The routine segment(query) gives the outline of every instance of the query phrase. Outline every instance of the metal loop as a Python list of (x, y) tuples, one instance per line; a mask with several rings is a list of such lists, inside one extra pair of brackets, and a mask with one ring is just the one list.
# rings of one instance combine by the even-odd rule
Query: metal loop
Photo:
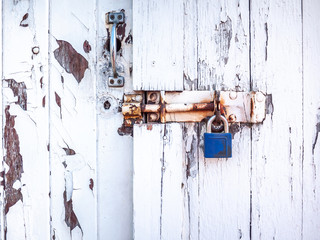
[[(209, 120), (207, 124), (207, 132), (210, 133), (211, 133), (211, 126), (213, 122), (216, 118), (216, 115), (213, 115)], [(229, 132), (229, 128), (227, 119), (223, 116), (221, 114), (221, 120), (223, 121), (224, 125), (224, 132), (227, 133)]]
[(116, 32), (116, 24), (115, 22), (112, 26), (111, 34), (110, 47), (111, 62), (113, 71), (113, 77), (116, 78), (117, 78), (118, 75), (116, 71), (116, 53), (117, 49)]

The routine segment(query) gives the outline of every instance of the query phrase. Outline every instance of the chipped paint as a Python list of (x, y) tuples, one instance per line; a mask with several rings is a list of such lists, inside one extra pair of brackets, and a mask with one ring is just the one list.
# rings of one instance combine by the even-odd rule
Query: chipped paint
[(18, 101), (16, 102), (15, 103), (19, 105), (23, 110), (27, 110), (27, 95), (26, 86), (24, 82), (20, 82), (20, 83), (17, 82), (13, 79), (5, 79), (4, 82), (5, 80), (8, 84), (8, 87), (12, 90), (15, 97), (18, 97)]
[(14, 183), (21, 180), (21, 176), (23, 172), (23, 161), (22, 157), (20, 153), (20, 144), (19, 137), (16, 131), (15, 126), (15, 120), (16, 116), (12, 116), (9, 111), (11, 106), (6, 106), (5, 111), (5, 119), (6, 119), (5, 123), (4, 136), (4, 147), (6, 150), (6, 154), (4, 158), (5, 163), (8, 165), (9, 169), (5, 176), (5, 196), (6, 194), (5, 203), (5, 213), (6, 215), (11, 207), (16, 204), (19, 200), (23, 201), (23, 197), (21, 192), (21, 188), (18, 189), (14, 188)]
[(92, 178), (90, 178), (89, 183), (89, 188), (93, 191), (94, 186), (94, 182)]
[(78, 226), (83, 234), (83, 232), (79, 222), (75, 213), (73, 209), (73, 205), (72, 200), (73, 199), (67, 200), (67, 196), (66, 189), (63, 194), (64, 203), (65, 209), (65, 221), (67, 225), (70, 229), (70, 232), (76, 227)]
[(89, 53), (91, 50), (91, 46), (87, 40), (85, 40), (83, 44), (83, 46), (84, 52)]
[(219, 25), (218, 33), (216, 37), (216, 43), (218, 44), (219, 48), (220, 62), (224, 62), (224, 64), (227, 64), (229, 57), (229, 53), (230, 45), (232, 37), (232, 22), (229, 16), (225, 22), (221, 21)]
[(128, 44), (132, 44), (133, 42), (132, 31), (130, 30), (127, 37), (126, 36), (125, 43)]
[(66, 155), (75, 155), (76, 153), (72, 148), (71, 150), (68, 146), (67, 148), (63, 148), (64, 152), (65, 150)]
[(46, 96), (44, 96), (42, 100), (42, 107), (45, 107), (46, 103)]
[(27, 12), (22, 18), (21, 23), (20, 21), (20, 26), (23, 27), (28, 27), (29, 26), (28, 21), (29, 14)]
[(78, 83), (80, 83), (84, 76), (85, 71), (88, 67), (88, 61), (80, 54), (75, 50), (69, 42), (61, 40), (57, 40), (57, 42), (59, 46), (60, 47), (55, 50), (54, 51), (54, 55), (56, 59), (59, 63), (66, 71), (66, 72), (70, 73), (74, 76)]
[(55, 99), (56, 103), (60, 109), (60, 118), (62, 118), (61, 102), (61, 97), (55, 92)]

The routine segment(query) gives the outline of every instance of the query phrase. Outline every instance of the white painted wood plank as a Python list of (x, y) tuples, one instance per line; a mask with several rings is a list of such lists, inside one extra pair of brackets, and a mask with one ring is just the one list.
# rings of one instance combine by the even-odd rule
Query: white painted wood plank
[(210, 89), (224, 90), (230, 89), (244, 91), (248, 90), (249, 72), (249, 57), (248, 53), (249, 49), (249, 9), (248, 2), (241, 2), (227, 0), (221, 1), (199, 1), (197, 9), (198, 13), (198, 64), (198, 90), (212, 90)]
[(303, 174), (303, 231), (302, 235), (303, 239), (319, 239), (320, 219), (320, 199), (319, 195), (320, 189), (320, 182), (317, 176), (318, 174), (320, 154), (320, 146), (319, 142), (320, 134), (320, 95), (319, 91), (320, 87), (319, 71), (320, 53), (319, 43), (320, 39), (320, 25), (316, 23), (319, 21), (320, 13), (320, 2), (315, 0), (305, 0), (303, 3), (303, 92), (304, 90), (303, 98), (304, 116), (303, 123), (304, 139)]
[(183, 90), (183, 39), (184, 35), (183, 30), (183, 0), (174, 1), (156, 0), (151, 1), (133, 0), (133, 16), (134, 20), (133, 25), (134, 42), (133, 45), (133, 86), (134, 90), (176, 90), (174, 91)]
[(161, 206), (161, 239), (167, 240), (172, 239), (180, 239), (183, 235), (183, 221), (188, 221), (188, 219), (183, 219), (184, 207), (184, 189), (183, 180), (186, 171), (185, 156), (183, 149), (184, 145), (183, 136), (182, 125), (178, 123), (174, 123), (172, 124), (166, 124), (164, 128), (163, 154), (162, 177), (161, 181), (162, 185)]
[(270, 0), (263, 2), (252, 2), (251, 9), (251, 40), (252, 80), (253, 90), (260, 90), (272, 95), (268, 103), (269, 114), (263, 124), (253, 127), (252, 138), (252, 239), (301, 239), (302, 229), (302, 143), (303, 136), (302, 129), (302, 48), (301, 1), (282, 2)]
[(184, 67), (183, 71), (184, 85), (184, 90), (197, 90), (198, 82), (198, 70), (197, 66), (198, 60), (198, 31), (197, 33), (198, 26), (197, 5), (197, 1), (191, 0), (185, 0), (184, 3), (183, 29), (184, 35), (183, 54), (183, 58)]
[[(232, 146), (232, 159), (205, 159), (203, 155), (203, 135), (207, 126), (201, 124), (199, 135), (199, 201), (199, 239), (250, 239), (250, 190), (251, 146), (250, 129), (245, 126), (233, 125), (230, 129), (233, 135)], [(249, 76), (249, 9), (248, 2), (227, 1), (220, 2), (204, 1), (198, 1), (198, 90), (205, 90), (215, 89), (219, 90), (230, 89), (240, 91), (248, 91), (250, 87)]]
[(52, 1), (50, 7), (50, 124), (50, 147), (51, 177), (51, 196), (52, 238), (59, 239), (97, 239), (98, 232), (97, 227), (96, 154), (96, 72), (96, 19), (95, 15), (96, 9), (95, 1)]
[[(133, 198), (134, 212), (133, 216), (134, 222), (134, 239), (148, 239), (152, 240), (161, 239), (161, 204), (163, 200), (161, 199), (163, 166), (163, 150), (164, 125), (160, 124), (153, 125), (149, 124), (142, 125), (134, 125), (134, 157), (133, 166), (134, 170), (133, 181)], [(180, 226), (177, 230), (181, 230)]]
[(47, 42), (48, 18), (48, 1), (4, 1), (2, 6), (3, 16), (3, 47), (2, 51), (3, 65), (2, 73), (3, 85), (3, 122), (5, 126), (3, 134), (5, 154), (4, 158), (5, 172), (5, 198), (4, 207), (5, 219), (2, 226), (5, 230), (2, 234), (2, 239), (50, 239), (49, 192), (49, 166), (47, 145), (48, 141), (48, 107), (46, 103), (48, 96), (48, 46)]
[(184, 186), (185, 192), (185, 204), (187, 209), (187, 213), (184, 220), (185, 231), (188, 235), (183, 235), (183, 239), (190, 239), (195, 240), (199, 239), (199, 161), (199, 140), (198, 136), (199, 130), (199, 123), (184, 123), (184, 134), (185, 160), (187, 167), (186, 171), (184, 175), (186, 178), (186, 186)]
[[(97, 49), (97, 98), (97, 174), (97, 182), (96, 182), (98, 198), (98, 239), (133, 239), (133, 206), (132, 178), (133, 166), (132, 162), (133, 156), (133, 146), (132, 131), (122, 128), (123, 118), (120, 108), (123, 97), (123, 93), (132, 91), (132, 0), (125, 0), (115, 1), (109, 0), (107, 1), (98, 1), (97, 14), (96, 12), (97, 24), (97, 35), (96, 39)], [(124, 11), (126, 22), (117, 27), (117, 37), (121, 42), (121, 49), (117, 54), (117, 69), (119, 74), (125, 78), (125, 84), (124, 88), (109, 88), (106, 81), (111, 73), (110, 54), (106, 49), (106, 42), (110, 34), (111, 26), (106, 29), (105, 22), (105, 13), (111, 11)]]

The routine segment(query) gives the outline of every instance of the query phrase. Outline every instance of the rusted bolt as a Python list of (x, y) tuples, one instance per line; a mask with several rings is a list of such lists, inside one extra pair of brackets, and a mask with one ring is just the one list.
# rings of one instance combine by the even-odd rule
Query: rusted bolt
[(229, 97), (231, 100), (235, 100), (237, 97), (237, 92), (231, 92), (229, 93)]
[(110, 79), (110, 84), (114, 84), (114, 79)]
[(261, 92), (257, 92), (256, 95), (256, 99), (258, 102), (262, 102), (264, 100), (264, 96)]
[(155, 102), (157, 99), (157, 93), (153, 92), (149, 95), (149, 100), (153, 102)]
[(228, 118), (230, 122), (235, 122), (236, 120), (236, 116), (233, 114), (229, 115), (229, 118)]
[(36, 54), (36, 56), (39, 52), (39, 47), (33, 47), (32, 50), (33, 54)]
[(156, 113), (150, 113), (149, 116), (149, 120), (150, 122), (154, 122), (158, 120), (159, 118), (158, 114)]
[(125, 125), (128, 126), (130, 126), (132, 122), (130, 119), (126, 119), (125, 121)]

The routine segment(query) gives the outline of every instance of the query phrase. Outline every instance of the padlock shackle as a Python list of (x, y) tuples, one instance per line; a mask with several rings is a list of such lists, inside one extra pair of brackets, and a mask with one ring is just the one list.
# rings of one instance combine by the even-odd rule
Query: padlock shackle
[[(216, 115), (213, 115), (209, 120), (207, 124), (207, 133), (211, 133), (212, 132), (211, 127), (211, 126), (213, 122), (216, 118)], [(227, 133), (229, 132), (229, 128), (227, 119), (223, 116), (221, 114), (221, 119), (224, 125), (224, 132)]]

